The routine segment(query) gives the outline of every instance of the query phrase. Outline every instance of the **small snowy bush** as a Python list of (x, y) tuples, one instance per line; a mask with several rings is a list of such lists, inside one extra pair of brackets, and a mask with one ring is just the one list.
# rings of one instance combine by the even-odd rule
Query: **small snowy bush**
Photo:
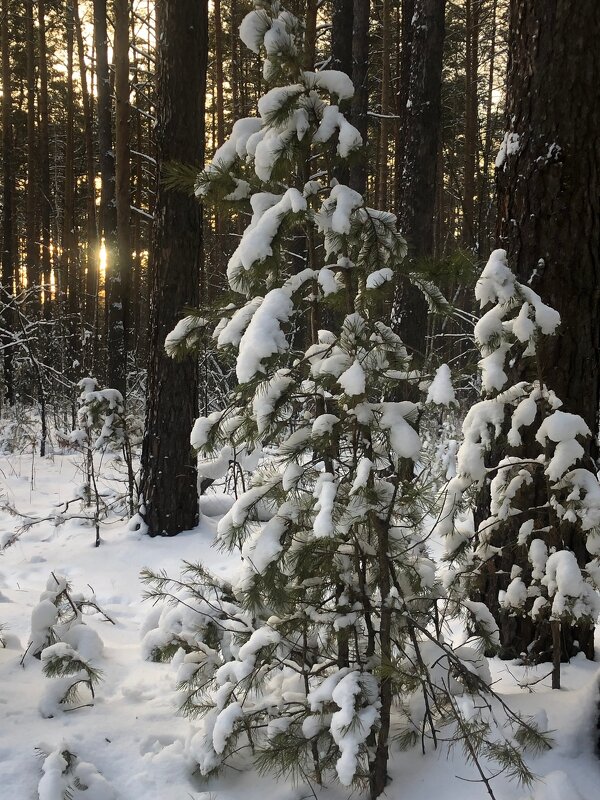
[(38, 794), (39, 800), (115, 800), (116, 794), (114, 790), (92, 763), (82, 761), (64, 741), (56, 749), (41, 744), (37, 749), (43, 759), (42, 770), (42, 776), (38, 785)]
[(43, 717), (53, 717), (59, 710), (71, 707), (79, 700), (81, 689), (86, 687), (93, 699), (96, 685), (101, 680), (101, 673), (95, 665), (103, 650), (103, 645), (98, 633), (83, 622), (83, 608), (88, 607), (99, 610), (93, 599), (88, 599), (72, 592), (66, 578), (53, 572), (38, 603), (32, 611), (30, 640), (25, 658), (37, 657), (41, 659), (44, 675), (53, 680), (45, 691), (39, 707)]

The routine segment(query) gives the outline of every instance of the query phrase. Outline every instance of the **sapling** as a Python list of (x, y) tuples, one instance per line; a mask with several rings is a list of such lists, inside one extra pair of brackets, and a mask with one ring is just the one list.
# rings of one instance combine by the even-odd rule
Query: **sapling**
[[(470, 408), (464, 420), (461, 444), (457, 454), (456, 476), (447, 483), (438, 530), (446, 536), (447, 557), (454, 562), (454, 585), (478, 597), (488, 575), (510, 563), (507, 576), (499, 570), (500, 590), (497, 595), (504, 646), (509, 643), (501, 619), (521, 618), (537, 629), (533, 647), (542, 648), (550, 624), (554, 667), (553, 686), (560, 686), (561, 632), (574, 625), (592, 626), (600, 609), (598, 594), (600, 539), (600, 485), (595, 473), (584, 465), (584, 448), (580, 442), (592, 434), (582, 417), (562, 410), (562, 402), (546, 384), (535, 355), (540, 337), (554, 335), (561, 321), (557, 312), (548, 306), (529, 287), (519, 283), (509, 269), (504, 250), (493, 252), (476, 286), (476, 296), (483, 307), (493, 304), (475, 325), (475, 337), (483, 357), (479, 363), (484, 399)], [(473, 532), (457, 524), (457, 513), (475, 502), (476, 492), (484, 488), (490, 493), (490, 514)], [(517, 371), (522, 375), (529, 371), (530, 378), (510, 384), (509, 376)], [(591, 560), (582, 564), (581, 553), (584, 545)]]
[(65, 577), (52, 572), (38, 603), (32, 611), (30, 641), (22, 660), (23, 664), (32, 658), (40, 658), (45, 676), (54, 680), (45, 693), (40, 704), (40, 711), (46, 717), (54, 716), (60, 708), (69, 708), (78, 700), (80, 689), (86, 686), (93, 699), (96, 686), (101, 678), (101, 673), (95, 664), (103, 649), (102, 642), (96, 631), (84, 624), (83, 615), (84, 609), (89, 608), (103, 615), (106, 620), (114, 624), (112, 619), (99, 608), (94, 599), (73, 592)]
[(122, 395), (116, 389), (99, 389), (95, 378), (85, 377), (77, 384), (81, 390), (77, 415), (78, 427), (70, 434), (70, 441), (80, 447), (84, 452), (87, 481), (83, 488), (85, 502), (87, 506), (93, 502), (95, 507), (94, 520), (96, 534), (95, 547), (100, 546), (100, 534), (101, 503), (98, 488), (94, 456), (95, 452), (104, 452), (109, 444), (115, 444), (121, 447), (128, 441), (124, 422), (124, 408)]
[[(434, 308), (445, 307), (440, 292), (404, 265), (406, 247), (393, 214), (370, 208), (360, 194), (331, 177), (338, 160), (363, 156), (361, 136), (340, 111), (340, 103), (351, 98), (355, 88), (346, 74), (331, 70), (308, 71), (303, 68), (301, 22), (278, 3), (258, 0), (239, 28), (242, 39), (251, 50), (265, 53), (263, 73), (271, 88), (258, 102), (259, 117), (236, 121), (231, 135), (197, 180), (197, 194), (203, 199), (251, 211), (253, 216), (227, 266), (233, 301), (222, 308), (211, 338), (235, 358), (238, 383), (215, 411), (197, 419), (190, 440), (199, 455), (199, 473), (228, 461), (232, 452), (261, 453), (248, 486), (217, 525), (217, 545), (241, 554), (242, 566), (236, 581), (227, 585), (199, 565), (188, 565), (181, 580), (146, 571), (150, 599), (172, 603), (152, 620), (144, 640), (146, 656), (163, 660), (173, 656), (178, 663), (186, 713), (204, 717), (189, 746), (203, 776), (229, 765), (239, 749), (250, 748), (260, 769), (320, 783), (335, 777), (345, 786), (367, 784), (373, 799), (385, 791), (390, 742), (396, 735), (421, 731), (436, 743), (439, 729), (466, 742), (477, 760), (493, 757), (493, 740), (501, 735), (497, 761), (527, 782), (531, 776), (521, 756), (487, 711), (500, 700), (490, 687), (482, 656), (465, 643), (456, 649), (444, 641), (437, 623), (438, 604), (446, 600), (427, 547), (429, 533), (424, 522), (432, 508), (427, 473), (415, 469), (422, 443), (415, 426), (420, 410), (411, 387), (420, 380), (405, 347), (388, 323), (395, 283), (402, 278), (416, 282)], [(168, 344), (172, 355), (195, 344), (211, 329), (205, 312), (182, 320)], [(486, 695), (492, 699), (475, 712), (477, 726), (471, 725), (453, 698)], [(479, 637), (492, 638), (489, 621), (477, 604), (463, 605)], [(452, 401), (448, 376), (443, 369), (432, 384), (430, 401)], [(290, 237), (300, 231), (306, 244), (301, 263), (289, 258)], [(510, 722), (529, 740), (546, 746), (536, 729), (509, 715)]]

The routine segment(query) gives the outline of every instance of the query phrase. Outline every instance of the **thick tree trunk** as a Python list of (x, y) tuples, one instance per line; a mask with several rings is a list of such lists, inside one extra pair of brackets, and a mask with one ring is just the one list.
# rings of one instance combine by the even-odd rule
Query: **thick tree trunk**
[[(418, 266), (419, 262), (432, 256), (434, 244), (434, 215), (436, 194), (437, 162), (441, 124), (441, 92), (442, 60), (445, 24), (445, 0), (415, 0), (411, 22), (413, 29), (411, 37), (411, 63), (405, 123), (405, 151), (400, 210), (400, 226), (409, 246), (409, 262)], [(419, 291), (404, 281), (395, 299), (392, 321), (410, 352), (422, 358), (425, 354), (426, 344), (427, 305)]]
[[(600, 5), (593, 3), (580, 5), (570, 0), (532, 0), (527, 3), (511, 0), (507, 106), (508, 129), (497, 171), (499, 201), (498, 244), (508, 250), (510, 264), (522, 282), (530, 285), (550, 305), (560, 311), (562, 321), (557, 336), (545, 337), (537, 349), (542, 378), (563, 402), (565, 411), (581, 415), (594, 434), (585, 444), (587, 461), (593, 470), (598, 458), (597, 430), (600, 399), (600, 139), (600, 105), (595, 101), (600, 83), (600, 52), (596, 46), (600, 32)], [(548, 624), (538, 625), (508, 615), (498, 609), (498, 591), (506, 589), (513, 564), (521, 566), (526, 576), (530, 569), (525, 546), (512, 553), (502, 553), (489, 567), (482, 581), (482, 595), (499, 621), (503, 656), (510, 658), (527, 652), (531, 659), (552, 661), (552, 636)], [(562, 658), (581, 650), (590, 658), (594, 657), (593, 626), (561, 629)], [(583, 537), (576, 527), (564, 522), (553, 531), (558, 547), (572, 550), (581, 566), (590, 560)], [(529, 487), (520, 502), (523, 507), (540, 507), (540, 526), (546, 524), (547, 489), (541, 480)], [(500, 545), (517, 537), (517, 529), (502, 532), (502, 540), (491, 542)], [(489, 496), (481, 499), (478, 518), (488, 517)], [(537, 377), (525, 363), (516, 379)]]
[(561, 314), (562, 323), (557, 336), (548, 337), (541, 351), (543, 372), (569, 412), (582, 415), (595, 436), (588, 444), (588, 452), (597, 460), (598, 413), (600, 402), (600, 172), (600, 104), (597, 100), (600, 83), (600, 3), (579, 4), (571, 0), (531, 0), (527, 3), (511, 2), (507, 113), (509, 132), (518, 137), (518, 146), (497, 171), (499, 199), (499, 244), (507, 249), (511, 266), (523, 282), (527, 283)]
[(352, 51), (354, 0), (333, 0), (332, 15), (331, 57), (328, 68), (342, 71), (349, 75), (352, 75)]
[[(351, 108), (351, 122), (359, 131), (366, 147), (368, 127), (368, 81), (370, 0), (354, 0), (353, 30), (352, 45), (352, 78), (355, 90)], [(367, 157), (356, 160), (351, 164), (349, 174), (349, 186), (364, 195), (367, 187)]]
[[(181, 192), (167, 191), (159, 182), (155, 213), (151, 267), (151, 297), (150, 352), (148, 368), (148, 403), (142, 457), (142, 489), (146, 520), (151, 534), (173, 535), (197, 524), (198, 512), (195, 460), (190, 449), (189, 436), (197, 411), (198, 393), (196, 360), (190, 357), (176, 362), (166, 356), (164, 349), (165, 338), (181, 316), (185, 307), (198, 305), (199, 266), (201, 255), (201, 210), (196, 200)], [(162, 0), (157, 4), (158, 50), (157, 81), (157, 139), (160, 165), (175, 161), (201, 166), (203, 161), (204, 117), (208, 39), (208, 17), (207, 0)]]

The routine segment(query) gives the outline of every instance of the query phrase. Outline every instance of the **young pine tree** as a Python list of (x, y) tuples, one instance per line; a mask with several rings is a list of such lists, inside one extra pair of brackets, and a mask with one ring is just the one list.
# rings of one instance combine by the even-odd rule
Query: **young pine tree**
[[(486, 667), (473, 648), (454, 651), (433, 634), (440, 592), (421, 523), (428, 508), (424, 480), (413, 475), (422, 444), (414, 426), (419, 406), (401, 397), (414, 376), (404, 344), (385, 322), (406, 249), (392, 214), (369, 208), (360, 194), (330, 178), (339, 159), (362, 157), (360, 134), (340, 112), (338, 102), (351, 98), (354, 86), (345, 74), (327, 70), (315, 73), (302, 69), (302, 24), (276, 2), (258, 1), (239, 29), (243, 40), (254, 52), (265, 51), (264, 76), (273, 87), (258, 102), (259, 117), (236, 121), (231, 136), (198, 179), (197, 193), (202, 199), (253, 211), (251, 220), (227, 266), (232, 297), (213, 333), (219, 347), (234, 351), (238, 384), (219, 410), (197, 420), (190, 440), (200, 456), (199, 475), (213, 474), (217, 464), (262, 448), (267, 455), (253, 472), (251, 484), (217, 525), (219, 545), (242, 553), (242, 571), (233, 586), (211, 576), (201, 567), (189, 566), (181, 582), (146, 572), (151, 598), (179, 598), (179, 608), (168, 610), (146, 636), (145, 649), (152, 658), (168, 658), (178, 651), (187, 713), (204, 715), (203, 725), (190, 745), (204, 775), (228, 763), (238, 749), (251, 745), (259, 767), (320, 782), (333, 773), (344, 786), (367, 781), (374, 799), (386, 786), (390, 739), (397, 733), (407, 745), (425, 729), (436, 739), (436, 726), (454, 723), (457, 739), (479, 737), (470, 750), (488, 741), (489, 724), (464, 721), (453, 695), (461, 691), (478, 692), (486, 687)], [(167, 345), (173, 354), (195, 344), (208, 321), (191, 317), (181, 323)], [(504, 742), (503, 761), (526, 773), (515, 747)], [(409, 701), (418, 691), (425, 697), (416, 714)], [(440, 299), (434, 289), (429, 290), (432, 303)]]
[[(554, 686), (559, 687), (561, 640), (577, 638), (570, 629), (590, 629), (600, 610), (598, 595), (600, 539), (600, 485), (595, 473), (584, 465), (581, 441), (592, 434), (581, 417), (562, 410), (562, 402), (545, 383), (535, 352), (542, 337), (556, 334), (561, 317), (527, 286), (520, 284), (508, 267), (505, 250), (494, 251), (476, 286), (476, 296), (482, 307), (493, 304), (475, 326), (475, 337), (482, 354), (480, 366), (484, 398), (470, 409), (463, 424), (463, 439), (457, 455), (457, 475), (447, 485), (439, 528), (447, 537), (448, 557), (456, 562), (456, 570), (471, 594), (494, 593), (489, 606), (498, 608), (502, 646), (509, 647), (513, 620), (528, 626), (534, 656), (540, 659), (554, 658)], [(490, 516), (479, 523), (476, 534), (454, 524), (464, 494), (472, 489), (490, 492)], [(531, 377), (509, 386), (509, 374)]]

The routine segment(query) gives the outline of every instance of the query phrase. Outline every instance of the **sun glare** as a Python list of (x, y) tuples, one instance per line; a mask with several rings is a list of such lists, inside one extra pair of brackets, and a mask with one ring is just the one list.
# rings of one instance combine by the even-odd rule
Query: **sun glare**
[(100, 276), (104, 279), (106, 275), (107, 265), (107, 254), (106, 247), (104, 239), (102, 239), (99, 251), (99, 268)]

